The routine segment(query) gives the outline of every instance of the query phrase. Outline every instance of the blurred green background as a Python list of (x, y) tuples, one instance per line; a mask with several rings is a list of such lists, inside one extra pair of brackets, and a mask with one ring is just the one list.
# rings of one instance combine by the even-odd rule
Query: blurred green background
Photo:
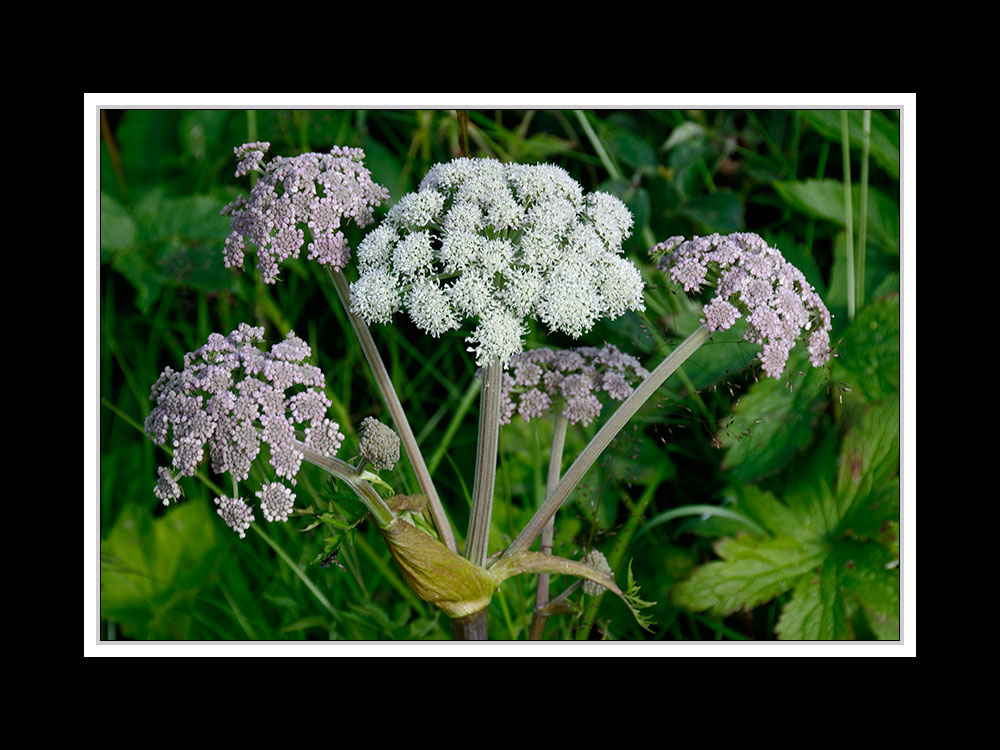
[[(271, 141), (270, 156), (329, 150), (334, 145), (362, 147), (374, 179), (391, 190), (390, 205), (416, 186), (431, 165), (461, 155), (464, 135), (470, 155), (563, 165), (587, 190), (610, 191), (628, 204), (637, 223), (625, 250), (647, 278), (647, 311), (600, 324), (579, 342), (532, 329), (528, 346), (618, 345), (652, 367), (697, 324), (699, 306), (666, 283), (647, 262), (648, 247), (668, 236), (757, 231), (805, 273), (832, 310), (837, 357), (823, 370), (811, 370), (797, 346), (785, 381), (764, 380), (740, 327), (716, 336), (668, 382), (608, 451), (558, 515), (555, 554), (574, 558), (593, 545), (606, 552), (622, 582), (629, 559), (656, 624), (652, 634), (641, 630), (614, 596), (590, 601), (574, 594), (574, 613), (551, 618), (545, 637), (589, 639), (897, 639), (899, 631), (899, 411), (900, 131), (898, 110), (871, 111), (869, 127), (859, 111), (818, 110), (494, 110), (468, 111), (468, 127), (454, 110), (159, 110), (101, 111), (100, 178), (100, 537), (101, 639), (174, 640), (449, 639), (448, 619), (407, 591), (376, 531), (365, 524), (331, 567), (314, 564), (324, 535), (299, 518), (280, 525), (258, 521), (242, 541), (215, 516), (211, 501), (218, 481), (205, 463), (201, 476), (183, 480), (184, 501), (164, 509), (153, 495), (157, 467), (169, 457), (142, 434), (152, 382), (215, 331), (227, 333), (243, 321), (266, 326), (271, 342), (292, 328), (312, 345), (352, 455), (356, 424), (371, 414), (388, 422), (330, 281), (312, 262), (290, 261), (274, 287), (222, 265), (222, 246), (230, 226), (220, 209), (251, 186), (234, 175), (233, 147), (252, 140)], [(373, 329), (459, 538), (465, 535), (477, 428), (477, 384), (462, 332), (429, 339), (400, 316), (394, 326)], [(491, 551), (501, 550), (527, 521), (543, 493), (551, 423), (517, 421), (503, 428)], [(535, 579), (524, 575), (505, 584), (489, 609), (491, 639), (524, 639), (530, 621)], [(299, 503), (317, 505), (336, 489), (308, 466), (300, 479)], [(564, 469), (596, 429), (570, 428)], [(405, 461), (387, 478), (398, 491), (417, 491)], [(848, 310), (848, 248), (855, 261), (857, 309)], [(572, 582), (555, 577), (553, 595)], [(364, 233), (350, 226), (352, 248)], [(853, 210), (845, 213), (845, 177)]]

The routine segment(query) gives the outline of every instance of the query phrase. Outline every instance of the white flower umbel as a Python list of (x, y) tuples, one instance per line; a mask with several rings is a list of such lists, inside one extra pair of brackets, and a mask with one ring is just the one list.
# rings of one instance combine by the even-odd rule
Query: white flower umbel
[(506, 164), (494, 160), (462, 158), (432, 167), (416, 191), (400, 199), (380, 226), (364, 239), (357, 250), (360, 277), (351, 287), (351, 309), (368, 323), (390, 321), (394, 314), (404, 309), (418, 327), (435, 337), (468, 324), (473, 330), (467, 339), (480, 367), (497, 358), (502, 364), (522, 349), (526, 318), (541, 320), (552, 330), (579, 337), (600, 319), (617, 317), (629, 310), (643, 310), (643, 283), (639, 270), (621, 255), (623, 242), (629, 236), (634, 220), (621, 200), (604, 193), (584, 194), (582, 187), (558, 166)]

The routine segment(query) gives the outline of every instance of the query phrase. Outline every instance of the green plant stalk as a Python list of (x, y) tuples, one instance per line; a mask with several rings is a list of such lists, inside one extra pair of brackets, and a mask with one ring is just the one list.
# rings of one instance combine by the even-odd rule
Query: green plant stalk
[(481, 567), (485, 566), (487, 553), (495, 484), (500, 418), (502, 366), (499, 360), (495, 358), (483, 368), (482, 378), (483, 384), (482, 388), (475, 474), (472, 497), (472, 507), (467, 536), (466, 558)]
[(331, 269), (329, 273), (366, 358), (378, 389), (389, 411), (400, 437), (404, 449), (416, 476), (421, 491), (427, 496), (429, 512), (442, 542), (451, 550), (457, 552), (455, 537), (415, 437), (402, 406), (367, 324), (350, 310), (349, 287), (346, 279), (341, 271)]
[(868, 202), (868, 193), (871, 121), (871, 110), (863, 110), (863, 143), (861, 169), (859, 232), (858, 253), (856, 272), (857, 276), (856, 289), (858, 309), (864, 308), (865, 287), (866, 245)]
[[(546, 498), (550, 495), (559, 482), (568, 423), (567, 418), (560, 412), (556, 417), (554, 429), (546, 485)], [(550, 575), (542, 572), (537, 577), (535, 608), (529, 632), (529, 640), (541, 640), (547, 619), (547, 615), (539, 610), (548, 603)], [(553, 515), (544, 526), (541, 534), (540, 551), (544, 554), (551, 554), (554, 535), (555, 515)]]
[(574, 110), (575, 114), (602, 163), (605, 167), (612, 179), (619, 179), (623, 176), (611, 159), (604, 147), (602, 143), (590, 124), (585, 114), (582, 110)]
[(709, 339), (712, 333), (702, 324), (670, 354), (633, 392), (610, 417), (584, 449), (543, 504), (517, 537), (502, 555), (501, 560), (528, 548), (539, 535), (547, 522), (556, 512), (585, 474), (615, 437), (648, 399), (652, 397), (667, 378), (703, 344)]
[(300, 442), (296, 441), (297, 448), (302, 452), (305, 460), (323, 469), (346, 483), (365, 505), (380, 528), (386, 528), (396, 519), (396, 515), (367, 480), (365, 472), (355, 468), (339, 459), (326, 456), (305, 445)]
[(844, 199), (844, 215), (846, 230), (847, 286), (847, 293), (848, 315), (850, 320), (854, 320), (856, 309), (856, 288), (855, 265), (853, 235), (853, 217), (851, 185), (849, 134), (848, 114), (847, 110), (841, 110), (841, 136), (843, 171)]

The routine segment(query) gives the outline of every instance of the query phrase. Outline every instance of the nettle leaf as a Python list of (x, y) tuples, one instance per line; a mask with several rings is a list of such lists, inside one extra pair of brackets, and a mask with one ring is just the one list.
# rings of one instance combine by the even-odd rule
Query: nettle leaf
[(799, 345), (793, 351), (789, 361), (787, 379), (780, 380), (765, 378), (752, 385), (734, 409), (732, 420), (726, 424), (717, 436), (726, 450), (722, 468), (732, 471), (734, 478), (741, 481), (756, 479), (780, 470), (803, 448), (811, 442), (816, 422), (826, 406), (825, 372), (810, 366), (800, 351), (803, 347)]
[(829, 640), (850, 639), (852, 635), (842, 598), (836, 572), (831, 566), (825, 564), (819, 573), (803, 576), (797, 583), (790, 599), (783, 609), (775, 628), (776, 633), (781, 640)]
[(756, 535), (745, 535), (740, 537), (722, 539), (716, 543), (714, 549), (722, 560), (708, 563), (697, 568), (688, 580), (677, 585), (673, 592), (674, 603), (696, 611), (708, 610), (715, 616), (725, 616), (742, 609), (750, 609), (792, 589), (799, 577), (821, 566), (829, 553), (829, 545), (784, 537), (768, 537)]
[(892, 296), (871, 302), (861, 311), (845, 332), (837, 350), (838, 355), (834, 360), (834, 379), (846, 384), (854, 395), (868, 402), (879, 402), (893, 394), (898, 393), (900, 388), (900, 331), (899, 296)]

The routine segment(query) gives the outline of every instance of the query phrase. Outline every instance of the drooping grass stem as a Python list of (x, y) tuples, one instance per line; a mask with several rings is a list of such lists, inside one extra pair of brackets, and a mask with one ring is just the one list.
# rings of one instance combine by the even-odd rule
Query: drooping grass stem
[(493, 359), (483, 369), (482, 378), (483, 384), (480, 402), (480, 413), (476, 463), (472, 497), (472, 508), (467, 535), (466, 558), (482, 567), (486, 560), (494, 494), (500, 421), (501, 387), (503, 367), (498, 359)]
[(609, 418), (567, 471), (555, 488), (515, 540), (503, 554), (504, 559), (530, 546), (582, 478), (615, 437), (648, 399), (653, 396), (666, 379), (711, 336), (711, 332), (702, 324), (689, 336), (644, 380)]
[(379, 353), (367, 324), (350, 310), (349, 284), (340, 270), (330, 270), (331, 278), (363, 351), (379, 391), (384, 400), (399, 434), (402, 445), (413, 469), (422, 492), (427, 498), (429, 511), (442, 542), (451, 550), (457, 552), (457, 546), (454, 535), (420, 449), (384, 363)]
[[(568, 419), (560, 412), (556, 417), (550, 454), (546, 486), (546, 499), (553, 491), (559, 482), (566, 435), (568, 426)], [(547, 618), (545, 614), (539, 610), (549, 602), (549, 573), (539, 573), (537, 579), (535, 605), (529, 636), (529, 640), (541, 640)], [(555, 514), (552, 515), (541, 531), (540, 551), (544, 554), (551, 554), (554, 536)]]

